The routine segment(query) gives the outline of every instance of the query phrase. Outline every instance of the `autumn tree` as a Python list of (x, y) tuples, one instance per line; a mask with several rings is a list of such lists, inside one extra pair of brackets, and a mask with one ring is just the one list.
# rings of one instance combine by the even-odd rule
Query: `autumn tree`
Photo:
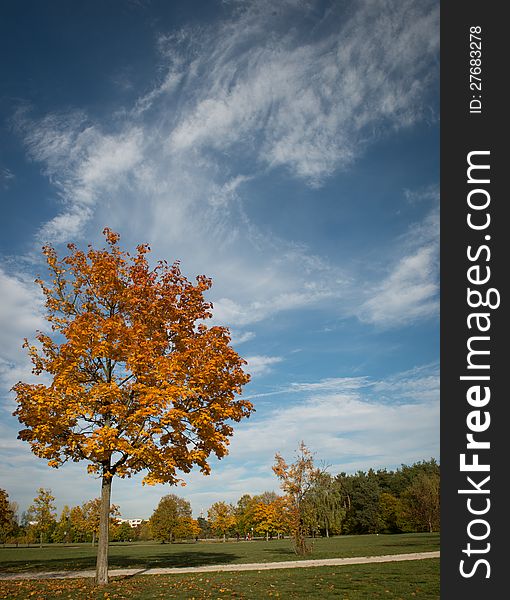
[(43, 247), (50, 274), (49, 284), (37, 279), (46, 298), (47, 319), (51, 325), (52, 334), (37, 333), (38, 346), (25, 341), (36, 375), (47, 374), (51, 382), (35, 384), (19, 382), (14, 386), (18, 405), (15, 415), (25, 427), (18, 437), (30, 443), (33, 452), (56, 468), (68, 461), (85, 461), (89, 472), (97, 474), (101, 480), (101, 511), (96, 573), (96, 582), (104, 585), (108, 580), (108, 527), (112, 481), (114, 476), (128, 477), (142, 470), (147, 472), (143, 483), (178, 483), (179, 471), (187, 473), (196, 465), (205, 475), (211, 471), (208, 461), (211, 452), (221, 459), (227, 452), (228, 439), (234, 431), (230, 421), (239, 421), (253, 410), (251, 403), (236, 397), (250, 378), (243, 370), (244, 361), (231, 347), (228, 329), (219, 326), (207, 327), (204, 321), (211, 317), (212, 305), (203, 298), (212, 281), (199, 275), (194, 284), (181, 274), (179, 263), (158, 262), (153, 268), (148, 261), (149, 245), (140, 244), (134, 257), (118, 247), (119, 235), (105, 227), (106, 249), (81, 251), (73, 244), (68, 245), (69, 255), (60, 260), (52, 246)]
[(175, 538), (179, 537), (177, 533), (183, 519), (191, 518), (192, 512), (190, 503), (174, 494), (170, 494), (161, 498), (149, 521), (150, 526), (153, 538), (162, 542), (173, 542)]
[(71, 525), (71, 511), (69, 506), (65, 505), (62, 510), (61, 514), (56, 526), (53, 531), (52, 536), (52, 541), (59, 543), (66, 543), (71, 541), (71, 536), (72, 532)]
[(275, 534), (279, 537), (288, 529), (288, 504), (285, 498), (278, 496), (274, 492), (271, 496), (267, 495), (254, 498), (260, 499), (253, 508), (253, 519), (255, 531), (266, 536), (266, 541)]
[(13, 507), (13, 503), (9, 501), (8, 493), (4, 490), (0, 488), (0, 542), (5, 543), (6, 539), (14, 533), (17, 525), (15, 517), (15, 512)]
[(89, 534), (88, 525), (85, 519), (84, 511), (82, 506), (73, 506), (70, 511), (70, 520), (72, 536), (72, 542), (86, 542), (89, 538)]
[(312, 551), (307, 541), (309, 530), (306, 517), (307, 504), (306, 500), (311, 490), (321, 476), (322, 470), (315, 467), (312, 453), (302, 441), (299, 446), (295, 463), (288, 464), (278, 452), (275, 456), (275, 464), (272, 469), (280, 480), (280, 484), (288, 499), (290, 528), (293, 539), (295, 552), (300, 555), (304, 555)]
[(194, 539), (198, 537), (200, 533), (200, 526), (197, 521), (190, 516), (185, 516), (180, 518), (174, 531), (174, 535), (175, 539), (185, 540), (190, 539)]
[(225, 542), (229, 531), (233, 528), (236, 522), (235, 515), (235, 508), (223, 501), (220, 501), (213, 504), (208, 511), (208, 520), (213, 531), (217, 535), (222, 537)]
[(121, 522), (123, 523), (116, 522), (112, 529), (112, 535), (111, 537), (113, 541), (122, 542), (129, 541), (133, 540), (136, 535), (134, 529), (126, 522)]
[(38, 494), (34, 499), (33, 504), (28, 507), (28, 519), (31, 524), (35, 534), (39, 539), (42, 548), (43, 541), (48, 539), (52, 531), (56, 525), (56, 508), (54, 504), (55, 499), (50, 489), (39, 488)]
[(253, 497), (248, 494), (244, 494), (238, 501), (234, 511), (235, 521), (235, 528), (240, 535), (245, 536), (254, 528), (253, 511), (258, 502), (256, 497)]
[(152, 539), (152, 533), (150, 527), (149, 522), (145, 520), (135, 528), (136, 539), (140, 541), (147, 541)]
[[(94, 546), (96, 538), (99, 538), (101, 515), (101, 498), (94, 498), (82, 504), (81, 508), (82, 514), (82, 526), (84, 530), (91, 534), (92, 540), (92, 546)], [(109, 514), (109, 524), (111, 525), (116, 522), (116, 517), (120, 517), (120, 506), (111, 503)]]

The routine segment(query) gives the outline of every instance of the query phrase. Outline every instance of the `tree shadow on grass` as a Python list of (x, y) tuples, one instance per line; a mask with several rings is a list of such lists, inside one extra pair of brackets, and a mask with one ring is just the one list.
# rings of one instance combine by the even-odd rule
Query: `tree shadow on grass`
[[(172, 554), (167, 556), (155, 556), (147, 557), (144, 566), (148, 568), (187, 567), (204, 566), (208, 565), (227, 564), (234, 562), (241, 557), (233, 553), (219, 552), (186, 551)], [(137, 560), (126, 557), (116, 557), (111, 563), (112, 567), (127, 568), (137, 561), (139, 565), (144, 561), (141, 558)]]
[[(138, 568), (142, 569), (180, 567), (190, 567), (233, 563), (241, 557), (233, 553), (214, 552), (186, 551), (188, 552), (173, 553), (165, 556), (158, 555), (134, 556), (110, 556), (109, 563), (109, 569), (130, 568)], [(28, 572), (79, 570), (85, 570), (94, 569), (96, 565), (96, 556), (76, 557), (68, 559), (54, 559), (24, 562), (17, 561), (1, 562), (0, 571), (4, 573), (15, 572), (21, 573)]]
[(272, 555), (277, 555), (281, 557), (288, 557), (293, 560), (295, 559), (299, 559), (300, 557), (296, 554), (292, 548), (267, 548), (269, 549), (264, 549), (263, 551)]

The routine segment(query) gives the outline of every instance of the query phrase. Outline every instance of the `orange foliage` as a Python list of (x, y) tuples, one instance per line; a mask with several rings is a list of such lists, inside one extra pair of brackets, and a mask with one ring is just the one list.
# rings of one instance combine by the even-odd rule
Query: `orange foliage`
[(59, 261), (55, 250), (48, 245), (44, 249), (52, 280), (50, 285), (38, 280), (46, 298), (47, 318), (54, 334), (37, 333), (40, 346), (24, 344), (32, 359), (35, 374), (47, 373), (51, 379), (49, 385), (18, 382), (14, 387), (18, 404), (15, 414), (25, 427), (18, 437), (30, 443), (33, 452), (56, 468), (67, 460), (88, 462), (88, 472), (97, 472), (107, 477), (125, 477), (146, 469), (145, 484), (179, 482), (177, 471), (189, 472), (195, 464), (204, 473), (209, 474), (208, 456), (213, 453), (220, 458), (227, 453), (228, 438), (234, 432), (228, 421), (239, 421), (253, 410), (251, 403), (236, 396), (250, 378), (242, 369), (246, 363), (230, 346), (229, 329), (203, 324), (211, 315), (212, 305), (202, 297), (212, 284), (210, 279), (199, 275), (194, 285), (181, 274), (178, 261), (171, 266), (164, 260), (151, 269), (147, 257), (150, 248), (144, 244), (138, 246), (136, 255), (132, 256), (118, 248), (119, 235), (106, 228), (104, 232), (108, 245), (107, 249), (82, 251), (69, 243), (70, 255)]
[(200, 527), (197, 520), (196, 520), (191, 517), (186, 516), (179, 519), (174, 531), (174, 535), (176, 539), (193, 539), (199, 536), (200, 532)]
[(314, 466), (313, 455), (302, 440), (299, 446), (295, 463), (288, 464), (278, 452), (275, 456), (275, 465), (272, 467), (273, 471), (280, 480), (280, 486), (287, 496), (289, 523), (294, 542), (296, 553), (303, 555), (311, 551), (306, 542), (306, 535), (309, 533), (305, 517), (306, 509), (305, 498), (321, 475), (322, 471)]
[(261, 502), (257, 503), (253, 510), (253, 520), (255, 524), (255, 528), (258, 533), (267, 534), (282, 534), (290, 527), (289, 516), (289, 504), (287, 499), (283, 497), (277, 497), (274, 501), (267, 503)]
[(220, 501), (213, 504), (208, 511), (208, 518), (211, 527), (214, 532), (226, 536), (228, 532), (236, 524), (235, 512), (232, 506), (225, 503), (225, 502)]

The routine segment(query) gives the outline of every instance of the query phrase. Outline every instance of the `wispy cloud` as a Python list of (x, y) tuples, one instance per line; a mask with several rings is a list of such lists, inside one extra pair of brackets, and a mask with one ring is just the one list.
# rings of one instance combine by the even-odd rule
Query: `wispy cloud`
[(32, 279), (21, 274), (15, 275), (9, 273), (0, 265), (0, 288), (2, 295), (2, 301), (0, 305), (0, 387), (8, 389), (20, 379), (31, 379), (31, 367), (25, 352), (21, 349), (24, 337), (31, 339), (37, 329), (42, 330), (46, 329), (46, 324), (42, 316), (43, 298), (38, 287), (33, 283)]
[(439, 311), (439, 213), (438, 206), (439, 194), (437, 188), (428, 188), (424, 190), (416, 190), (413, 195), (408, 189), (405, 193), (406, 197), (425, 198), (434, 203), (434, 208), (419, 222), (411, 224), (408, 230), (396, 240), (395, 246), (401, 256), (389, 266), (385, 275), (377, 282), (372, 283), (367, 291), (368, 297), (360, 306), (356, 313), (361, 320), (385, 328), (402, 326), (428, 318), (437, 318)]
[(372, 297), (361, 306), (360, 319), (385, 327), (390, 327), (405, 324), (428, 317), (436, 317), (439, 309), (436, 252), (435, 248), (423, 247), (413, 254), (402, 258), (391, 273), (375, 289)]
[(63, 209), (58, 215), (43, 225), (39, 236), (42, 241), (64, 242), (71, 237), (81, 237), (84, 229), (94, 214), (94, 207), (100, 198), (104, 201), (110, 196), (121, 193), (129, 187), (132, 171), (142, 161), (143, 151), (143, 131), (136, 127), (128, 127), (118, 134), (106, 134), (96, 125), (89, 122), (83, 113), (76, 111), (65, 114), (50, 114), (36, 123), (30, 120), (25, 109), (18, 112), (15, 122), (17, 127), (23, 134), (28, 153), (32, 160), (42, 163), (46, 174), (54, 186), (60, 198)]
[(344, 378), (327, 378), (317, 382), (303, 383), (291, 383), (289, 391), (302, 392), (329, 392), (334, 391), (338, 392), (343, 391), (357, 390), (368, 385), (368, 378), (364, 377), (346, 377)]
[[(436, 55), (438, 46), (438, 11), (426, 3), (406, 3), (405, 7), (390, 2), (382, 15), (380, 6), (372, 2), (358, 3), (348, 19), (341, 14), (339, 5), (331, 7), (330, 13), (317, 21), (312, 34), (304, 32), (305, 20), (288, 29), (289, 15), (301, 9), (302, 17), (313, 10), (312, 4), (281, 3), (277, 12), (267, 2), (241, 4), (236, 18), (210, 31), (200, 31), (200, 40), (193, 29), (184, 33), (180, 40), (188, 52), (193, 49), (193, 62), (173, 61), (170, 72), (174, 81), (178, 72), (188, 69), (186, 82), (179, 92), (186, 94), (186, 108), (168, 140), (168, 147), (171, 152), (200, 148), (224, 149), (257, 143), (259, 162), (270, 167), (283, 166), (315, 186), (337, 169), (349, 165), (385, 127), (403, 127), (411, 125), (423, 117), (426, 106), (419, 97), (430, 83), (429, 61)], [(334, 33), (325, 33), (333, 20), (338, 27)], [(175, 56), (175, 38), (170, 38), (171, 56)], [(207, 55), (201, 51), (205, 46), (211, 50)]]
[(247, 370), (252, 376), (257, 376), (268, 373), (271, 369), (272, 365), (280, 362), (284, 359), (282, 357), (272, 356), (256, 355), (251, 356), (247, 356), (246, 359), (248, 363)]
[(0, 184), (3, 189), (8, 189), (15, 180), (15, 175), (11, 170), (6, 167), (0, 167)]
[[(437, 420), (439, 408), (439, 378), (438, 365), (428, 365), (378, 380), (366, 377), (354, 378), (325, 379), (313, 384), (292, 384), (289, 390), (302, 392), (301, 400), (287, 403), (264, 414), (264, 417), (240, 426), (232, 444), (232, 453), (238, 459), (249, 456), (257, 444), (259, 454), (267, 446), (268, 457), (276, 448), (290, 454), (302, 438), (312, 446), (322, 458), (337, 465), (344, 463), (344, 468), (360, 464), (360, 456), (365, 465), (399, 464), (401, 455), (419, 459), (438, 452), (438, 439)], [(413, 431), (413, 436), (407, 436), (406, 431)], [(278, 438), (273, 436), (277, 430)]]
[[(269, 2), (236, 2), (225, 5), (224, 18), (197, 29), (187, 28), (159, 38), (163, 75), (149, 92), (139, 97), (132, 109), (114, 115), (108, 124), (94, 121), (84, 111), (75, 110), (34, 119), (25, 108), (15, 119), (31, 158), (41, 164), (60, 198), (60, 212), (41, 226), (39, 240), (61, 242), (86, 236), (92, 243), (105, 224), (123, 232), (123, 243), (136, 244), (145, 239), (158, 249), (159, 257), (185, 258), (184, 269), (192, 273), (205, 272), (214, 278), (213, 298), (218, 321), (241, 328), (282, 310), (306, 308), (343, 297), (344, 314), (354, 310), (345, 303), (361, 304), (353, 291), (361, 287), (345, 268), (330, 264), (308, 248), (257, 227), (244, 209), (244, 189), (262, 175), (283, 167), (289, 176), (317, 186), (361, 156), (371, 143), (395, 129), (410, 126), (425, 118), (438, 48), (438, 11), (435, 2), (388, 2), (383, 13), (379, 4), (370, 1), (355, 3), (348, 9), (334, 2), (326, 11), (314, 2), (281, 2), (276, 10)], [(430, 254), (419, 250), (401, 261), (374, 292), (390, 309), (389, 323), (400, 312), (411, 312), (410, 318), (423, 318), (434, 310), (428, 276)], [(378, 324), (384, 320), (375, 301), (367, 300), (361, 318)], [(402, 284), (406, 300), (397, 305), (390, 288)], [(422, 269), (423, 278), (411, 274), (416, 268)]]
[(236, 330), (232, 330), (231, 335), (232, 343), (235, 345), (239, 345), (254, 339), (257, 335), (252, 331), (247, 331), (241, 332)]
[(426, 187), (426, 188), (411, 190), (413, 189), (404, 189), (404, 196), (409, 203), (413, 205), (418, 204), (424, 202), (432, 202), (436, 205), (439, 197), (439, 187), (435, 184)]

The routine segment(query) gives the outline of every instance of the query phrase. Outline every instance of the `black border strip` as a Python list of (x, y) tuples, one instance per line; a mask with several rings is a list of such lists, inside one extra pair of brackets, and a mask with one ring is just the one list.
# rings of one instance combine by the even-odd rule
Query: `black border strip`
[[(505, 547), (510, 516), (504, 518), (503, 513), (510, 501), (503, 488), (506, 478), (505, 463), (509, 455), (510, 433), (507, 416), (510, 399), (504, 385), (504, 374), (508, 369), (504, 317), (508, 295), (508, 253), (505, 216), (508, 194), (503, 188), (507, 150), (500, 134), (509, 126), (503, 108), (503, 84), (508, 72), (504, 60), (503, 29), (507, 27), (502, 14), (503, 2), (445, 1), (441, 3), (441, 341), (441, 598), (447, 600), (459, 598), (464, 600), (502, 598), (508, 594), (506, 557), (510, 554)], [(468, 288), (479, 291), (483, 300), (488, 299), (490, 306), (476, 308), (468, 305)], [(468, 368), (468, 339), (473, 336), (484, 336), (490, 339), (471, 340), (471, 347), (491, 353), (471, 356), (472, 369)], [(468, 465), (474, 463), (477, 453), (479, 464), (490, 466), (490, 471), (461, 470), (461, 454)], [(486, 317), (471, 318), (472, 329), (468, 327), (468, 315), (482, 312), (489, 315), (490, 329), (480, 333), (477, 323), (488, 326)], [(470, 155), (472, 164), (491, 166), (486, 170), (474, 168), (468, 183), (468, 154), (473, 151), (486, 153)], [(467, 449), (469, 432), (477, 442), (490, 442), (490, 448)], [(471, 211), (474, 225), (484, 226), (490, 213), (490, 224), (478, 230), (469, 227), (467, 219)], [(484, 280), (490, 270), (490, 280), (484, 284), (468, 281), (468, 269), (477, 265), (470, 273), (472, 279)], [(469, 69), (476, 66), (478, 45), (481, 53), (481, 73)], [(471, 203), (481, 205), (490, 199), (487, 208), (474, 210), (468, 206), (468, 196)], [(477, 377), (489, 376), (491, 380), (460, 380), (461, 376)], [(485, 403), (486, 387), (490, 388), (490, 400)], [(476, 305), (477, 294), (471, 294), (471, 304)], [(467, 246), (471, 246), (471, 259), (467, 256)], [(477, 385), (481, 394), (477, 405)], [(470, 32), (482, 39), (470, 38)], [(496, 309), (498, 294), (501, 304)]]

